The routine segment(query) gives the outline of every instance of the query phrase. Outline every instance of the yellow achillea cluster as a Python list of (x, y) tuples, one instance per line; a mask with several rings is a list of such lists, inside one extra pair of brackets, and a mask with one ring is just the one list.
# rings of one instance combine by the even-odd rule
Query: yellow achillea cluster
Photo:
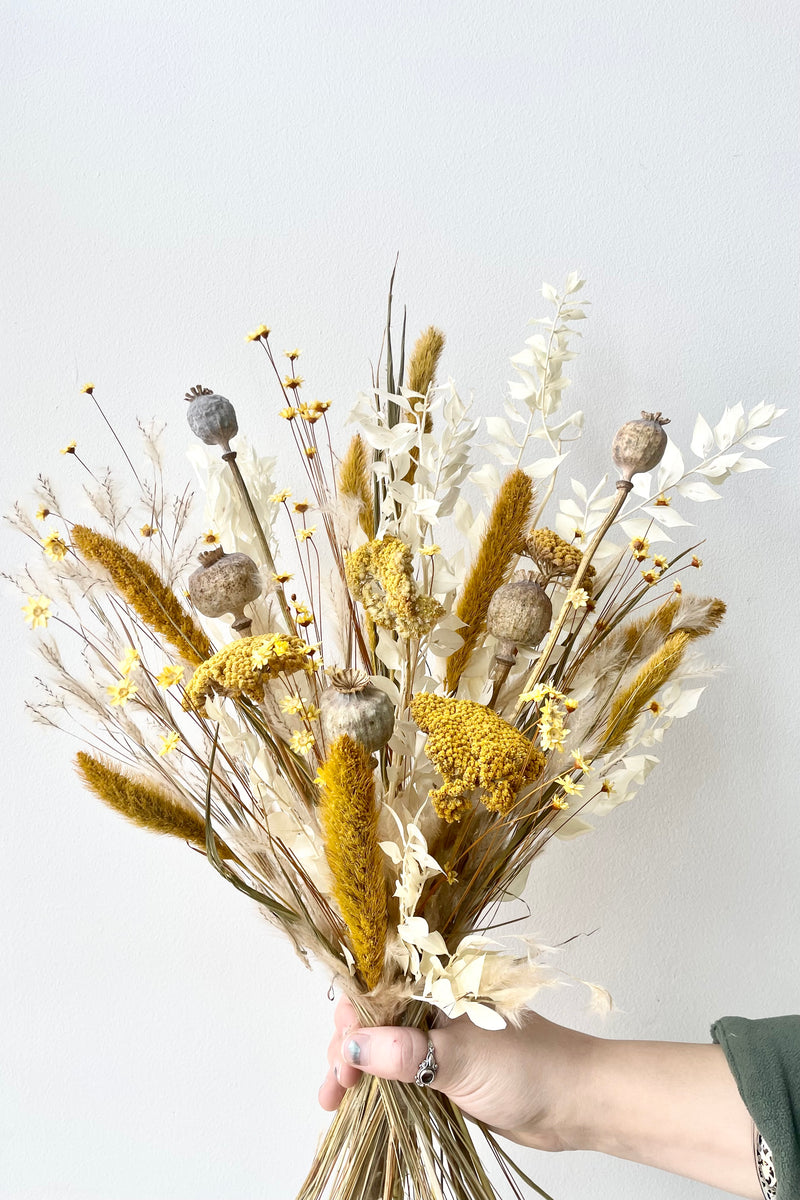
[(539, 776), (545, 764), (544, 755), (523, 735), (493, 711), (476, 702), (443, 697), (430, 693), (417, 693), (411, 703), (411, 715), (418, 725), (428, 736), (424, 752), (443, 777), (443, 786), (430, 792), (430, 798), (438, 815), (448, 822), (458, 821), (470, 807), (470, 792), (481, 789), (481, 801), (489, 811), (506, 813), (511, 809), (521, 786)]
[(421, 595), (414, 579), (411, 548), (390, 534), (380, 539), (367, 542), (345, 558), (347, 582), (353, 596), (361, 603), (369, 617), (380, 627), (394, 631), (404, 638), (421, 637), (428, 633), (444, 611), (442, 605), (432, 597)]
[[(172, 835), (205, 849), (205, 822), (199, 814), (183, 804), (162, 787), (148, 780), (132, 778), (104, 760), (80, 750), (76, 758), (78, 771), (87, 787), (109, 806), (135, 824), (157, 833)], [(218, 843), (221, 857), (230, 857), (230, 850)]]
[(265, 634), (243, 638), (224, 647), (196, 669), (186, 688), (183, 704), (183, 708), (202, 711), (206, 701), (214, 692), (235, 696), (245, 695), (257, 703), (263, 701), (265, 683), (281, 674), (289, 675), (300, 669), (313, 670), (311, 647), (299, 637), (280, 634)]
[(374, 791), (373, 765), (369, 754), (362, 746), (345, 735), (333, 741), (327, 760), (317, 774), (321, 789), (320, 815), (325, 835), (326, 854), (334, 882), (334, 895), (348, 929), (356, 963), (368, 989), (374, 988), (380, 980), (384, 959), (387, 925), (387, 903), (381, 851), (378, 842), (378, 819)]
[[(580, 548), (563, 540), (557, 533), (547, 528), (540, 528), (531, 532), (525, 540), (522, 552), (534, 561), (545, 579), (561, 577), (572, 578), (577, 571), (582, 558), (582, 552)], [(591, 580), (595, 574), (595, 568), (590, 566), (582, 579), (584, 586), (591, 591)]]
[(75, 525), (71, 531), (73, 546), (88, 561), (98, 563), (107, 570), (117, 590), (148, 626), (163, 636), (187, 662), (197, 665), (207, 658), (211, 651), (210, 643), (205, 634), (182, 606), (176, 595), (160, 578), (152, 567), (126, 546), (85, 526)]
[(446, 683), (448, 691), (454, 691), (484, 628), (489, 604), (495, 592), (507, 581), (517, 557), (525, 529), (529, 526), (534, 495), (532, 480), (524, 471), (517, 469), (509, 473), (503, 481), (492, 509), (476, 558), (472, 564), (455, 610), (466, 627), (460, 631), (464, 642), (447, 660)]

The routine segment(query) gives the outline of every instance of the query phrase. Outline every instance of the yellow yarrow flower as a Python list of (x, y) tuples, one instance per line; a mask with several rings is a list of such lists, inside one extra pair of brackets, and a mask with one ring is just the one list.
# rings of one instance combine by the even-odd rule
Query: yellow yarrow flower
[(425, 692), (414, 695), (410, 707), (411, 715), (421, 730), (429, 735), (424, 748), (426, 755), (443, 777), (443, 786), (428, 793), (438, 816), (449, 822), (459, 821), (470, 806), (471, 793), (480, 788), (480, 800), (490, 812), (507, 813), (512, 809), (520, 788), (540, 775), (545, 763), (544, 755), (522, 734), (492, 710), (474, 701), (452, 699)]
[(169, 753), (178, 747), (181, 741), (180, 733), (174, 731), (162, 737), (162, 743), (161, 748), (158, 752), (159, 756), (163, 756)]
[(437, 544), (423, 546), (420, 550), (419, 553), (424, 556), (432, 556), (440, 553), (441, 547)]
[(127, 678), (123, 678), (115, 684), (109, 686), (105, 689), (110, 697), (110, 702), (111, 706), (124, 706), (136, 693), (138, 689), (137, 685)]
[(167, 665), (161, 671), (156, 678), (157, 684), (162, 688), (167, 689), (182, 681), (184, 674), (184, 667), (177, 665)]
[(45, 553), (52, 561), (60, 561), (66, 556), (68, 548), (65, 542), (57, 530), (52, 530), (42, 541), (42, 545)]
[(314, 650), (299, 637), (280, 634), (265, 634), (239, 639), (223, 648), (197, 667), (188, 684), (183, 702), (184, 708), (202, 711), (206, 700), (215, 693), (237, 697), (245, 696), (257, 703), (263, 701), (265, 683), (281, 674), (290, 675), (301, 669), (310, 671), (314, 669), (311, 659)]
[(382, 539), (369, 541), (345, 557), (346, 580), (351, 593), (361, 604), (366, 612), (379, 627), (392, 630), (401, 636), (418, 638), (428, 634), (445, 610), (435, 598), (421, 594), (415, 580), (411, 548), (394, 536), (386, 535)]
[(25, 619), (32, 629), (41, 628), (46, 628), (51, 615), (50, 610), (51, 601), (42, 594), (37, 597), (29, 597), (22, 609)]
[(132, 647), (128, 647), (118, 665), (121, 676), (127, 676), (131, 671), (140, 661), (140, 656), (138, 651)]

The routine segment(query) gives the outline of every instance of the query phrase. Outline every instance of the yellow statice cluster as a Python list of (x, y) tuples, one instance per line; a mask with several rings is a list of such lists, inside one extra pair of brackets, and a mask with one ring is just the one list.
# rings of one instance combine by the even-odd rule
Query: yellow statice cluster
[(470, 795), (476, 788), (481, 790), (480, 799), (488, 810), (505, 814), (513, 807), (520, 786), (539, 777), (545, 762), (544, 755), (523, 735), (493, 711), (474, 701), (453, 699), (429, 693), (419, 693), (411, 700), (411, 713), (418, 726), (428, 735), (424, 752), (443, 777), (443, 786), (430, 792), (430, 799), (438, 815), (448, 822), (458, 821), (470, 807)]
[[(542, 527), (531, 532), (525, 540), (522, 552), (532, 559), (546, 580), (558, 577), (572, 578), (578, 570), (583, 554), (580, 548), (564, 540), (555, 531)], [(595, 575), (595, 568), (590, 565), (583, 578), (584, 586), (591, 591), (591, 581)]]
[(196, 669), (187, 686), (183, 704), (184, 708), (202, 711), (206, 700), (215, 693), (234, 696), (246, 696), (258, 703), (263, 700), (265, 683), (281, 674), (288, 675), (302, 669), (313, 670), (312, 656), (316, 651), (300, 638), (282, 634), (265, 634), (240, 639), (224, 647)]
[(362, 605), (369, 616), (379, 627), (391, 630), (405, 638), (419, 638), (430, 632), (436, 622), (445, 613), (442, 605), (432, 597), (421, 595), (413, 575), (412, 553), (410, 547), (394, 536), (386, 535), (381, 539), (369, 541), (347, 556), (345, 560), (347, 580), (351, 593)]

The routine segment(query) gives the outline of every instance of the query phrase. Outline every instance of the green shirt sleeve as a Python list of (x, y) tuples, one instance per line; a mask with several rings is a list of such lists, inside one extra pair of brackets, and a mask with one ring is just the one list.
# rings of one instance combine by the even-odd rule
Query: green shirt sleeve
[(800, 1200), (800, 1014), (753, 1020), (735, 1016), (720, 1017), (711, 1027), (711, 1039), (722, 1047), (742, 1098), (760, 1132), (772, 1151), (778, 1190), (778, 1200)]

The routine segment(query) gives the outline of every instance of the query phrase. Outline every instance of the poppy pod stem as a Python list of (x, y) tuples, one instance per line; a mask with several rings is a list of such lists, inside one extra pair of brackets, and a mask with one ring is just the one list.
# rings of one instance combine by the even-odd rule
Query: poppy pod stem
[[(603, 538), (616, 518), (633, 486), (631, 480), (619, 479), (616, 484), (617, 494), (615, 501), (605, 519), (596, 532), (583, 555), (579, 566), (573, 578), (567, 597), (553, 626), (536, 664), (522, 689), (523, 695), (532, 691), (539, 682), (545, 670), (549, 656), (566, 621), (573, 609), (572, 597), (580, 586), (591, 564), (592, 559)], [(516, 705), (515, 716), (524, 706), (525, 702), (520, 700)]]
[[(253, 528), (266, 564), (273, 577), (278, 574), (268, 541), (251, 498), (248, 488), (236, 462), (236, 451), (230, 449), (222, 454), (222, 460), (228, 464), (242, 499), (248, 512)], [(285, 597), (282, 584), (276, 582), (276, 592), (280, 608), (290, 632), (297, 632)]]

